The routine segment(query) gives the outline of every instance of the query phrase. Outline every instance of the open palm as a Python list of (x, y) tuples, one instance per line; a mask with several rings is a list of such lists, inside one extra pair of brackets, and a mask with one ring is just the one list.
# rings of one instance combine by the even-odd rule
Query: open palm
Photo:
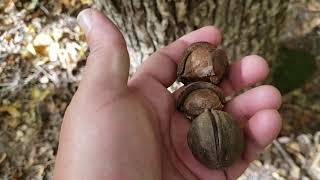
[[(91, 14), (91, 27), (86, 32), (91, 51), (83, 80), (66, 113), (61, 132), (59, 150), (55, 168), (55, 178), (60, 179), (188, 179), (234, 179), (240, 176), (248, 166), (259, 154), (277, 135), (281, 126), (281, 119), (277, 110), (281, 103), (281, 95), (273, 86), (262, 86), (254, 88), (234, 98), (226, 105), (225, 110), (229, 112), (245, 127), (246, 147), (241, 159), (232, 166), (222, 170), (212, 170), (208, 169), (195, 160), (187, 145), (187, 133), (190, 123), (176, 110), (175, 101), (179, 90), (172, 94), (166, 89), (175, 81), (177, 64), (186, 48), (194, 42), (205, 41), (218, 45), (222, 37), (216, 28), (211, 26), (205, 27), (184, 36), (153, 54), (139, 69), (128, 82), (128, 76), (129, 60), (125, 44), (122, 36), (115, 26), (97, 10), (85, 10)], [(268, 73), (268, 67), (265, 61), (260, 56), (252, 55), (243, 58), (232, 64), (228, 76), (220, 85), (227, 95), (265, 79)]]

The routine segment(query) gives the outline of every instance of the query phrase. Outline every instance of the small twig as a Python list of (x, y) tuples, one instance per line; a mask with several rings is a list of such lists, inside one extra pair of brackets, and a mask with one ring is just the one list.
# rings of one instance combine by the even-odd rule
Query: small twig
[(299, 168), (294, 161), (286, 151), (277, 140), (274, 140), (273, 143), (276, 148), (287, 162), (293, 170), (294, 171), (290, 171), (290, 173), (293, 177), (298, 178), (299, 178), (300, 171), (299, 173)]
[(40, 8), (48, 17), (50, 14), (50, 12), (46, 9), (48, 8), (46, 8), (42, 5), (41, 4)]
[(29, 84), (29, 82), (30, 82), (34, 79), (38, 77), (39, 77), (40, 73), (38, 70), (37, 72), (33, 73), (33, 74), (28, 76), (24, 81), (22, 85), (22, 87), (27, 86), (25, 85)]
[(274, 140), (273, 143), (274, 144), (276, 148), (288, 163), (289, 165), (293, 167), (296, 166), (297, 166), (293, 160), (290, 156), (286, 151), (286, 150), (282, 148), (281, 144), (276, 140)]
[(299, 144), (300, 150), (305, 157), (310, 157), (310, 156), (314, 150), (312, 146), (312, 142), (311, 141), (306, 134), (302, 134), (297, 137), (297, 139)]
[(34, 66), (37, 70), (41, 72), (50, 80), (56, 85), (58, 85), (59, 81), (58, 83), (58, 80), (57, 80), (49, 73), (39, 65), (35, 64), (34, 65)]

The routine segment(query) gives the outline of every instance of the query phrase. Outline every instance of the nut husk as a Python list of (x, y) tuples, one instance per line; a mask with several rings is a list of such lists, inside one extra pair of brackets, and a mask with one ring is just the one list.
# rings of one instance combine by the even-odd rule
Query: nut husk
[(177, 73), (178, 81), (183, 82), (181, 83), (187, 84), (191, 82), (199, 81), (203, 81), (210, 82), (214, 84), (218, 84), (221, 80), (227, 70), (228, 64), (228, 59), (226, 53), (221, 49), (217, 49), (217, 47), (207, 42), (198, 42), (193, 44), (185, 51), (182, 59), (178, 65)]
[(225, 102), (224, 96), (223, 92), (219, 87), (207, 82), (194, 82), (184, 87), (181, 93), (178, 98), (177, 103), (178, 110), (184, 113), (185, 116), (189, 119), (195, 118), (197, 116), (203, 112), (207, 109), (213, 109), (222, 110), (224, 106), (223, 105)]
[(194, 157), (200, 162), (207, 167), (211, 169), (219, 169), (227, 167), (233, 164), (236, 160), (240, 158), (244, 148), (244, 137), (242, 131), (237, 124), (229, 114), (225, 112), (216, 110), (206, 110), (196, 118), (193, 120), (190, 128), (187, 135), (188, 145)]

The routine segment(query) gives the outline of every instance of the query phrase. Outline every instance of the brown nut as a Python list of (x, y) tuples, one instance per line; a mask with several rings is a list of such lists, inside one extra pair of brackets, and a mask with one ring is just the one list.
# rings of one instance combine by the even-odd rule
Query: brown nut
[(230, 166), (238, 159), (239, 159), (243, 151), (244, 145), (244, 138), (242, 130), (238, 126), (231, 116), (227, 113), (222, 111), (212, 110), (207, 110), (193, 120), (187, 136), (188, 145), (194, 157), (200, 162), (207, 167), (213, 169), (219, 169)]
[(194, 82), (184, 87), (181, 93), (178, 98), (177, 103), (177, 107), (179, 111), (183, 112), (185, 116), (189, 119), (191, 119), (197, 116), (203, 112), (207, 109), (215, 109), (219, 110), (223, 109), (223, 105), (225, 102), (224, 96), (222, 90), (218, 87), (210, 83), (206, 82)]
[(218, 84), (221, 80), (227, 70), (228, 64), (228, 59), (226, 53), (212, 44), (205, 42), (198, 42), (193, 44), (189, 47), (185, 51), (182, 59), (178, 65), (177, 74), (178, 80), (185, 84), (192, 82), (199, 81), (203, 81), (210, 82), (214, 84)]

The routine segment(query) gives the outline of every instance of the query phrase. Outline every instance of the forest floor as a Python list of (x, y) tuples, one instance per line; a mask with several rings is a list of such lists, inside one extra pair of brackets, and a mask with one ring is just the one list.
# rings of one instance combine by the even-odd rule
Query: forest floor
[[(57, 1), (49, 0), (4, 0), (4, 3), (0, 3), (0, 143), (0, 179), (52, 179), (52, 174), (55, 156), (57, 151), (59, 130), (64, 112), (76, 89), (88, 54), (88, 49), (84, 36), (76, 22), (76, 16), (80, 10), (92, 5), (92, 0), (61, 0)], [(320, 179), (320, 134), (317, 130), (319, 119), (319, 102), (314, 101), (320, 97), (319, 89), (313, 87), (319, 82), (317, 73), (311, 80), (302, 87), (284, 96), (284, 104), (280, 110), (283, 116), (284, 125), (280, 136), (268, 147), (258, 160), (254, 161), (240, 179)], [(313, 96), (304, 95), (309, 94)]]

